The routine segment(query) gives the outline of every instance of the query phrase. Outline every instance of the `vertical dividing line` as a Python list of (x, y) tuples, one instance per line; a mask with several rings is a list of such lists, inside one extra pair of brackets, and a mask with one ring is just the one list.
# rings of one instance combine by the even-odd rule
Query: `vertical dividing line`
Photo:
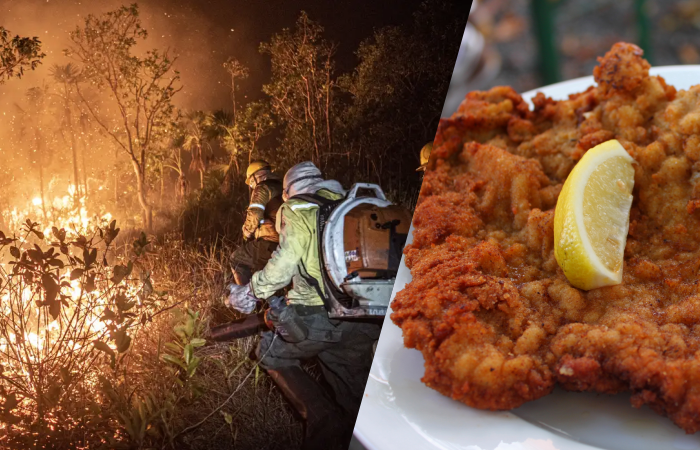
[(554, 11), (557, 5), (557, 0), (532, 0), (532, 10), (533, 26), (538, 48), (539, 65), (540, 76), (544, 85), (555, 83), (561, 80), (559, 66), (559, 56), (556, 44), (554, 21)]

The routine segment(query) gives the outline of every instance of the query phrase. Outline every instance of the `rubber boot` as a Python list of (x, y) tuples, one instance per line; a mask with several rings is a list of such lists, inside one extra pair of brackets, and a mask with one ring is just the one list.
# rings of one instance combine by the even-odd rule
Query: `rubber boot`
[(267, 372), (292, 406), (304, 420), (304, 439), (300, 450), (347, 450), (349, 443), (348, 427), (351, 431), (354, 424), (347, 423), (347, 418), (333, 401), (326, 396), (321, 386), (299, 366), (290, 366), (276, 369), (268, 369)]

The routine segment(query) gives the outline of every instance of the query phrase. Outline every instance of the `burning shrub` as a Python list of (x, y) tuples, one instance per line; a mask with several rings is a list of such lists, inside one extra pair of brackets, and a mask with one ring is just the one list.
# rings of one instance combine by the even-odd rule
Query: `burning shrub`
[(5, 437), (0, 439), (0, 446), (8, 445), (7, 439), (42, 448), (41, 442), (53, 442), (67, 431), (74, 432), (77, 428), (92, 434), (98, 429), (95, 425), (106, 420), (101, 413), (105, 406), (95, 394), (105, 382), (104, 372), (117, 372), (131, 345), (134, 334), (151, 319), (160, 303), (160, 297), (154, 293), (148, 273), (135, 274), (140, 258), (149, 242), (143, 234), (133, 245), (130, 258), (117, 258), (113, 243), (119, 231), (114, 220), (107, 227), (97, 227), (91, 236), (78, 235), (68, 240), (65, 229), (52, 228), (51, 243), (47, 250), (41, 246), (47, 237), (38, 224), (27, 219), (19, 233), (9, 237), (0, 231), (0, 254), (9, 253), (9, 262), (0, 261), (0, 429)]

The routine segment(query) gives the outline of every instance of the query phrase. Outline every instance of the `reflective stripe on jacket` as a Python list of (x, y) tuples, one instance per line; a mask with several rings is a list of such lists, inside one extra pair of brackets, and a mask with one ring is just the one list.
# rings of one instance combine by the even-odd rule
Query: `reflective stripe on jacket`
[[(324, 305), (323, 300), (319, 295), (311, 280), (315, 280), (321, 290), (325, 295), (319, 255), (318, 217), (319, 209), (318, 205), (293, 197), (283, 204), (279, 211), (280, 216), (280, 237), (279, 246), (263, 270), (255, 273), (251, 281), (253, 292), (258, 298), (265, 299), (270, 297), (277, 291), (287, 286), (291, 283), (293, 287), (287, 294), (289, 303), (310, 306)], [(323, 189), (315, 193), (331, 200), (339, 200), (344, 196), (328, 190)]]
[(278, 242), (279, 238), (275, 226), (275, 216), (281, 200), (282, 192), (282, 184), (277, 178), (268, 178), (261, 181), (256, 185), (251, 194), (250, 203), (247, 210), (245, 222), (243, 226), (243, 232), (244, 236), (254, 236), (256, 239), (261, 238), (270, 241)]

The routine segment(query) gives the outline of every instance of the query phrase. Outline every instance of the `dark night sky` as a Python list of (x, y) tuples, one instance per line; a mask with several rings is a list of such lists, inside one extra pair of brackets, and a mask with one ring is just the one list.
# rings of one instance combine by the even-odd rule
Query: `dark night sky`
[[(338, 71), (350, 71), (356, 63), (354, 52), (361, 41), (372, 34), (374, 29), (387, 25), (398, 25), (409, 20), (421, 0), (317, 0), (295, 1), (276, 0), (258, 1), (234, 0), (144, 0), (139, 2), (144, 24), (150, 33), (146, 47), (171, 48), (179, 55), (178, 65), (184, 86), (177, 103), (186, 108), (211, 109), (229, 106), (227, 76), (221, 65), (228, 56), (235, 56), (250, 68), (250, 77), (242, 86), (242, 94), (257, 97), (261, 86), (269, 78), (269, 58), (258, 53), (259, 42), (268, 40), (275, 33), (286, 27), (293, 27), (300, 11), (304, 10), (325, 27), (327, 39), (339, 44), (337, 62)], [(0, 87), (0, 107), (17, 100), (29, 87), (41, 84), (52, 64), (69, 62), (61, 53), (68, 43), (67, 32), (80, 23), (85, 15), (108, 11), (128, 2), (115, 0), (0, 0), (0, 23), (14, 33), (39, 36), (48, 55), (41, 69), (22, 80), (14, 80)]]

